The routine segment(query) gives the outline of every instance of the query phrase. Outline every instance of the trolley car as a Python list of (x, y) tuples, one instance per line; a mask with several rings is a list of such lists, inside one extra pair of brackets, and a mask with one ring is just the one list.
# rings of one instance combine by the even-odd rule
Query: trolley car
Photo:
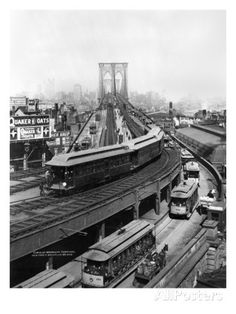
[(82, 267), (82, 287), (94, 287), (99, 288), (112, 287), (119, 278), (132, 268), (136, 268), (139, 261), (154, 250), (155, 246), (154, 225), (153, 225), (146, 221), (134, 220), (121, 229), (119, 230), (90, 247), (88, 251), (82, 255), (83, 266)]
[(179, 217), (186, 217), (188, 220), (198, 205), (199, 201), (198, 189), (198, 185), (196, 181), (194, 180), (189, 179), (182, 182), (171, 191), (171, 199), (169, 205), (169, 214), (170, 218)]
[(192, 162), (187, 162), (184, 166), (184, 175), (185, 179), (187, 179), (191, 178), (195, 180), (199, 185), (200, 175), (200, 171), (199, 164), (197, 162), (191, 161)]
[(186, 162), (192, 161), (194, 160), (194, 156), (186, 149), (181, 149), (181, 160), (183, 165), (185, 165)]
[(83, 139), (81, 142), (81, 148), (82, 150), (86, 150), (90, 148), (91, 146), (91, 137), (88, 136), (84, 138)]
[(51, 179), (49, 180), (50, 184), (46, 188), (60, 193), (69, 191), (80, 190), (90, 185), (99, 184), (112, 179), (118, 178), (151, 161), (162, 153), (163, 147), (163, 132), (159, 128), (155, 128), (146, 135), (130, 141), (124, 145), (115, 145), (85, 150), (55, 156), (45, 165), (49, 166), (50, 170)]
[(164, 137), (164, 147), (167, 148), (169, 143), (171, 139), (169, 135), (167, 134), (165, 134)]

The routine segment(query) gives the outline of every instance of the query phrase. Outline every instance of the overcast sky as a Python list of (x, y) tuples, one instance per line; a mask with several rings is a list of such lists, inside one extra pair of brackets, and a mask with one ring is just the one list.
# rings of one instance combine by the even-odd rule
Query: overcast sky
[(55, 78), (56, 90), (71, 91), (75, 83), (79, 83), (85, 88), (95, 91), (98, 87), (98, 62), (128, 62), (128, 88), (132, 91), (146, 92), (151, 90), (156, 91), (175, 101), (180, 98), (191, 94), (202, 98), (211, 97), (225, 97), (226, 89), (226, 24), (224, 11), (13, 11), (11, 15), (11, 95), (24, 90), (33, 91), (48, 78)]

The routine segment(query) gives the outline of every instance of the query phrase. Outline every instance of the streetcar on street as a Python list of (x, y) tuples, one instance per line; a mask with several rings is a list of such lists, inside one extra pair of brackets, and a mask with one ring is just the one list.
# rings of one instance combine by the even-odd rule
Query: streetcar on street
[(191, 179), (196, 180), (196, 181), (199, 185), (200, 177), (200, 171), (199, 164), (197, 162), (191, 161), (185, 164), (183, 168), (184, 174), (184, 178), (187, 179)]
[(104, 288), (113, 286), (124, 274), (130, 270), (135, 270), (139, 262), (154, 250), (155, 250), (156, 244), (154, 232), (154, 225), (144, 220), (133, 220), (121, 229), (112, 234), (90, 247), (87, 252), (82, 255), (82, 287)]
[(186, 149), (181, 149), (181, 160), (183, 165), (187, 164), (185, 163), (191, 161), (195, 160), (194, 159), (194, 156)]
[(182, 182), (171, 191), (171, 199), (169, 205), (169, 214), (170, 218), (180, 217), (184, 217), (187, 219), (189, 219), (194, 211), (198, 206), (199, 203), (198, 184), (195, 180), (189, 179)]

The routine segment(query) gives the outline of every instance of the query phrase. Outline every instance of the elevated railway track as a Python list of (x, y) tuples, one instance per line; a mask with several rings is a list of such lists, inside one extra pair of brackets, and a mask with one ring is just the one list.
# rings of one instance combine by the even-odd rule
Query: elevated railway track
[[(137, 201), (137, 193), (142, 189), (140, 200), (156, 192), (158, 183), (160, 189), (170, 182), (171, 176), (175, 176), (179, 174), (180, 168), (180, 157), (177, 151), (173, 150), (163, 152), (159, 159), (153, 162), (138, 172), (121, 179), (82, 193), (61, 199), (50, 197), (43, 198), (16, 204), (11, 206), (11, 213), (14, 214), (25, 211), (29, 218), (18, 221), (12, 222), (10, 229), (11, 251), (11, 260), (14, 260), (31, 252), (58, 241), (62, 237), (69, 236), (82, 230), (130, 206), (134, 206)], [(69, 227), (72, 231), (66, 234), (60, 231)], [(150, 183), (150, 188), (147, 187)]]
[[(22, 220), (18, 222), (12, 222), (11, 227), (11, 256), (12, 260), (16, 259), (55, 242), (64, 237), (67, 237), (88, 227), (93, 224), (109, 217), (108, 210), (101, 220), (101, 215), (102, 209), (99, 213), (99, 208), (109, 204), (109, 208), (113, 208), (112, 203), (116, 198), (118, 200), (126, 197), (128, 193), (135, 191), (133, 200), (130, 205), (135, 206), (134, 202), (138, 195), (137, 190), (141, 194), (146, 190), (146, 186), (152, 181), (156, 181), (161, 189), (166, 183), (171, 181), (170, 175), (173, 171), (173, 176), (177, 174), (176, 170), (179, 166), (179, 160), (177, 151), (169, 149), (164, 151), (161, 157), (138, 172), (114, 182), (111, 182), (88, 191), (82, 192), (79, 194), (58, 199), (53, 197), (42, 197), (12, 204), (11, 209), (11, 213), (13, 216), (20, 212), (23, 212), (29, 215), (27, 219)], [(127, 287), (131, 287), (130, 282), (136, 267), (117, 282), (113, 287), (122, 287), (126, 286), (126, 281), (129, 283)], [(166, 235), (167, 229), (169, 229), (168, 237), (171, 233), (171, 229), (178, 227), (182, 223), (169, 221), (159, 232), (159, 236)], [(86, 226), (82, 217), (93, 212), (95, 208), (97, 211), (93, 223), (86, 221)], [(25, 251), (21, 250), (20, 254), (12, 254), (18, 244), (21, 248), (25, 242)], [(72, 220), (77, 221), (72, 228), (70, 223)], [(165, 177), (165, 183), (161, 184), (160, 182)], [(82, 223), (77, 223), (80, 216)], [(47, 243), (43, 242), (46, 238), (49, 239)], [(52, 238), (47, 237), (51, 232)], [(147, 197), (149, 192), (143, 197)], [(159, 181), (155, 180), (158, 176)], [(177, 168), (173, 166), (177, 164)], [(172, 166), (172, 171), (169, 170)], [(211, 172), (212, 169), (207, 169)]]
[[(174, 157), (172, 149), (164, 152), (160, 159), (149, 165), (137, 173), (133, 173), (132, 175), (85, 192), (72, 196), (63, 197), (58, 200), (58, 198), (50, 197), (41, 197), (31, 200), (26, 200), (22, 202), (18, 202), (11, 205), (11, 215), (13, 218), (11, 224), (11, 239), (12, 243), (36, 233), (54, 226), (59, 226), (61, 222), (72, 219), (76, 216), (79, 216), (84, 214), (95, 206), (106, 202), (116, 197), (122, 196), (126, 191), (135, 190), (147, 180), (151, 181), (153, 177), (161, 177), (169, 167), (173, 167), (176, 162), (178, 166), (177, 156)], [(24, 213), (25, 219), (18, 219), (17, 216), (20, 213)], [(209, 172), (213, 171), (210, 166)], [(156, 168), (156, 172), (152, 171)], [(216, 175), (214, 172), (214, 178)], [(46, 245), (50, 243), (45, 243)]]
[[(102, 105), (106, 104), (107, 108), (106, 128), (102, 129), (99, 142), (99, 147), (105, 146), (112, 145), (117, 143), (116, 124), (114, 116), (113, 108), (112, 104), (120, 104), (121, 109), (124, 104), (132, 108), (134, 108), (127, 100), (123, 99), (121, 95), (118, 94), (116, 97), (113, 95), (106, 95), (102, 100)], [(39, 186), (39, 185), (43, 179), (43, 173), (45, 172), (46, 168), (43, 167), (38, 169), (30, 169), (23, 171), (18, 171), (10, 174), (10, 181), (18, 181), (10, 186), (10, 195), (20, 192)], [(138, 137), (144, 134), (144, 129), (140, 129), (140, 124), (135, 123), (129, 116), (128, 112), (122, 108), (125, 119), (128, 125), (128, 127), (131, 131), (134, 137)], [(92, 112), (89, 117), (80, 130), (78, 134), (69, 148), (67, 152), (70, 152), (73, 148), (74, 142), (75, 144), (81, 134), (88, 124), (94, 114)], [(28, 177), (31, 180), (27, 180)]]

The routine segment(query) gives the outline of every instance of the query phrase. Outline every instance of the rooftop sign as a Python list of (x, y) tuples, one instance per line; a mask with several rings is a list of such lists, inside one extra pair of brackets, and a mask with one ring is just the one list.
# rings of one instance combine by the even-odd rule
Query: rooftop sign
[(16, 116), (10, 117), (10, 139), (11, 141), (28, 140), (34, 140), (38, 139), (49, 138), (50, 136), (50, 120), (48, 115), (29, 115), (25, 116)]
[(47, 115), (31, 115), (27, 116), (14, 116), (10, 117), (10, 127), (12, 128), (16, 127), (33, 126), (40, 126), (45, 125), (49, 126), (49, 116)]

